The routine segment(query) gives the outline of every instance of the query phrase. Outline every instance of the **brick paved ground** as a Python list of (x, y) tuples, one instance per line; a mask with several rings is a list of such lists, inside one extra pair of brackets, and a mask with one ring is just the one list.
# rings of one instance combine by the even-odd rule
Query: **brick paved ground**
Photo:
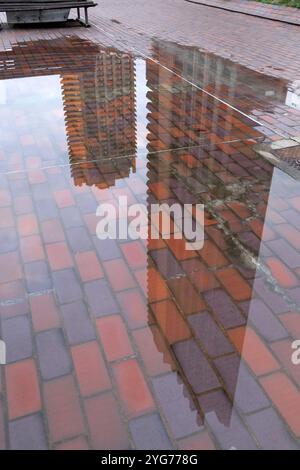
[[(236, 76), (234, 80), (235, 94), (240, 94), (241, 98), (234, 96), (223, 87), (225, 80), (221, 79), (221, 90), (211, 83), (211, 76), (208, 88), (227, 101), (258, 120), (267, 128), (267, 134), (269, 128), (286, 136), (300, 135), (300, 112), (285, 106), (287, 84), (299, 79), (300, 73), (300, 27), (239, 14), (235, 14), (199, 5), (188, 4), (179, 0), (167, 0), (162, 4), (158, 0), (140, 1), (125, 0), (121, 7), (117, 1), (99, 5), (92, 13), (93, 23), (110, 37), (119, 38), (120, 42), (152, 57), (152, 40), (153, 36), (161, 41), (170, 41), (176, 44), (195, 46), (194, 53), (200, 63), (201, 52), (211, 52), (217, 56), (231, 61), (228, 65)], [(167, 46), (168, 59), (163, 62), (173, 70), (176, 70), (174, 57), (178, 56), (180, 61), (187, 66), (180, 66), (180, 74), (188, 69), (189, 52)], [(203, 77), (199, 80), (185, 72), (185, 76), (193, 82), (205, 87), (206, 83)], [(227, 63), (219, 59), (219, 69), (227, 69)], [(267, 80), (261, 77), (260, 72), (265, 76), (276, 77), (278, 81)], [(262, 82), (269, 85), (271, 89), (259, 90)], [(261, 94), (271, 92), (268, 99)], [(243, 89), (246, 85), (247, 91), (246, 100)], [(251, 68), (257, 74), (250, 74)], [(247, 68), (238, 67), (237, 63)], [(163, 54), (159, 54), (162, 61)]]
[[(132, 22), (132, 3), (122, 3), (124, 9), (117, 8), (117, 4), (110, 2), (109, 7), (105, 4), (98, 6), (92, 14), (93, 29), (87, 30), (80, 28), (56, 28), (45, 31), (37, 29), (8, 29), (4, 26), (0, 39), (0, 48), (10, 48), (15, 41), (44, 37), (53, 38), (76, 30), (77, 35), (91, 39), (108, 46), (115, 46), (122, 50), (134, 51), (159, 60), (166, 66), (180, 74), (192, 82), (206, 89), (260, 122), (260, 129), (269, 137), (275, 133), (287, 137), (300, 135), (300, 112), (285, 105), (288, 83), (296, 80), (298, 76), (293, 69), (300, 70), (299, 53), (293, 53), (299, 49), (296, 35), (300, 29), (287, 25), (265, 21), (255, 18), (249, 18), (239, 14), (234, 22), (231, 17), (226, 17), (226, 28), (222, 29), (221, 23), (229, 13), (220, 11), (212, 17), (210, 8), (205, 8), (205, 14), (197, 15), (197, 26), (201, 20), (201, 34), (195, 33), (191, 27), (195, 21), (192, 13), (196, 14), (198, 5), (185, 5), (184, 21), (178, 28), (168, 27), (167, 19), (162, 25), (162, 18), (171, 11), (175, 22), (184, 16), (180, 13), (183, 4), (176, 0), (171, 8), (163, 6), (159, 16), (155, 15), (155, 0), (144, 5), (141, 0), (135, 4), (138, 14), (136, 21)], [(190, 74), (188, 69), (192, 53), (199, 72)], [(247, 41), (247, 48), (235, 33), (238, 24)], [(269, 44), (272, 39), (272, 48), (265, 48), (265, 43)], [(193, 50), (182, 45), (183, 44), (194, 45)], [(225, 39), (216, 42), (217, 34)], [(213, 51), (219, 55), (212, 55), (204, 50)], [(274, 26), (283, 32), (280, 37)], [(157, 58), (158, 41), (160, 53)], [(279, 38), (281, 42), (280, 47), (276, 42)], [(255, 35), (250, 33), (255, 27)], [(152, 7), (154, 14), (149, 15)], [(181, 34), (185, 29), (186, 35)], [(177, 62), (181, 63), (178, 69)]]
[[(196, 46), (207, 51), (213, 52), (222, 57), (227, 58), (260, 72), (292, 81), (299, 77), (300, 61), (300, 43), (299, 38), (300, 32), (298, 27), (278, 22), (274, 22), (241, 14), (234, 14), (199, 5), (189, 4), (181, 0), (166, 0), (162, 2), (158, 0), (125, 0), (120, 3), (116, 0), (106, 2), (99, 2), (98, 7), (91, 11), (91, 17), (96, 25), (105, 31), (111, 30), (114, 36), (114, 41), (119, 37), (123, 39), (122, 32), (136, 32), (148, 38), (156, 37), (182, 44)], [(141, 37), (139, 43), (135, 43), (135, 47), (143, 47), (143, 41)], [(113, 25), (108, 20), (112, 19), (117, 20)], [(1, 13), (0, 17), (5, 18)]]
[(234, 12), (238, 12), (263, 18), (293, 24), (300, 25), (300, 10), (282, 5), (278, 5), (266, 4), (254, 1), (246, 0), (248, 1), (240, 0), (230, 0), (230, 2), (223, 0), (186, 0), (191, 2), (227, 10)]
[(99, 2), (99, 6), (91, 14), (93, 18), (104, 19), (114, 19), (121, 22), (122, 26), (152, 37), (154, 36), (186, 45), (193, 45), (226, 58), (230, 58), (238, 63), (267, 74), (293, 81), (299, 77), (300, 63), (300, 32), (299, 27), (261, 19), (240, 14), (234, 14), (199, 5), (188, 4), (180, 0), (166, 0), (162, 3), (158, 0), (124, 0), (121, 4), (116, 0), (108, 2)]
[[(275, 77), (267, 78), (193, 49), (150, 39), (151, 32), (137, 43), (138, 33), (103, 19), (96, 28), (3, 31), (0, 58), (1, 87), (0, 122), (0, 298), (1, 337), (7, 344), (7, 365), (1, 369), (0, 408), (0, 444), (1, 448), (104, 449), (150, 448), (157, 449), (299, 448), (300, 428), (299, 367), (291, 362), (292, 341), (299, 338), (300, 244), (300, 183), (262, 159), (253, 149), (258, 142), (278, 140), (278, 124), (295, 127), (284, 121), (287, 107), (282, 104), (287, 82)], [(165, 238), (155, 219), (148, 222), (159, 239), (100, 241), (96, 236), (96, 208), (101, 201), (117, 205), (118, 197), (127, 195), (130, 203), (174, 203), (204, 203), (205, 240), (203, 250), (186, 251), (183, 240)], [(250, 113), (253, 99), (257, 108), (275, 116), (275, 128), (269, 130), (149, 59), (144, 62), (123, 51), (137, 46), (170, 69)], [(173, 219), (170, 232), (178, 233), (180, 221)], [(118, 44), (123, 52), (107, 47)], [(88, 38), (105, 45), (100, 47)]]

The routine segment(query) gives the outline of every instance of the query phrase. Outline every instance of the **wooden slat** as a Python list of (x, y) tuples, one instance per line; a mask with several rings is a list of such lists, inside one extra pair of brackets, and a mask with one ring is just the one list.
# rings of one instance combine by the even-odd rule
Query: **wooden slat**
[[(62, 0), (48, 0), (50, 1), (44, 0), (46, 1), (40, 0), (23, 0), (25, 1), (19, 0), (0, 0), (0, 5), (5, 4), (5, 5), (10, 4), (15, 4), (19, 5), (28, 4), (34, 4), (39, 3), (37, 4), (44, 3), (61, 3)], [(89, 0), (77, 0), (83, 2)], [(70, 0), (64, 0), (67, 1), (72, 1)]]
[(92, 4), (97, 4), (91, 0), (73, 0), (55, 1), (49, 0), (51, 1), (39, 1), (33, 2), (29, 1), (23, 2), (22, 3), (18, 1), (12, 2), (14, 1), (6, 2), (1, 2), (0, 0), (0, 7), (5, 6), (16, 6), (20, 7), (25, 5), (28, 6), (43, 5), (47, 4), (47, 5), (51, 4), (52, 5), (53, 4), (57, 6), (61, 4), (62, 3), (78, 3), (87, 4), (85, 3)]
[(96, 3), (89, 1), (81, 1), (72, 0), (68, 1), (60, 2), (55, 3), (51, 2), (28, 4), (29, 3), (15, 4), (10, 3), (4, 4), (6, 3), (0, 3), (0, 11), (24, 11), (37, 10), (60, 9), (64, 8), (83, 7), (93, 7), (97, 5)]
[(55, 2), (43, 2), (37, 3), (39, 2), (31, 3), (28, 2), (24, 3), (11, 3), (13, 2), (7, 3), (0, 3), (0, 8), (15, 7), (16, 7), (20, 8), (24, 6), (32, 8), (36, 6), (40, 8), (40, 7), (45, 6), (49, 6), (58, 7), (62, 5), (67, 5), (71, 4), (83, 6), (92, 5), (98, 5), (92, 1), (84, 0), (63, 0), (65, 1)]

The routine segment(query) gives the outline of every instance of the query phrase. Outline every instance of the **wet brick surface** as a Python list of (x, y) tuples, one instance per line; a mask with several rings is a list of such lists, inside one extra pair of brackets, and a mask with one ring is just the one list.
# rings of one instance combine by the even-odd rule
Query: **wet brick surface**
[[(299, 447), (300, 375), (291, 360), (291, 343), (299, 334), (299, 304), (300, 274), (296, 255), (299, 249), (299, 182), (262, 159), (255, 150), (256, 144), (278, 139), (274, 129), (268, 134), (254, 121), (150, 59), (144, 60), (124, 51), (99, 46), (71, 30), (70, 36), (11, 40), (11, 49), (0, 53), (1, 80), (6, 95), (0, 105), (0, 221), (1, 253), (0, 294), (1, 336), (7, 343), (7, 359), (1, 384), (0, 446), (9, 448), (106, 449), (152, 448), (246, 449)], [(165, 238), (166, 230), (153, 221), (158, 238), (102, 241), (96, 237), (97, 217), (95, 211), (99, 204), (108, 202), (117, 208), (119, 196), (127, 196), (131, 204), (143, 200), (149, 212), (151, 203), (204, 203), (204, 249), (186, 250), (185, 239)], [(201, 78), (201, 52), (155, 42), (151, 51), (159, 62), (186, 77), (192, 72), (185, 66), (195, 57), (193, 74)], [(218, 79), (222, 90), (237, 89), (246, 71), (228, 67), (241, 74), (229, 87), (221, 73)], [(261, 91), (270, 84), (251, 76), (262, 107), (266, 102)], [(179, 219), (171, 218), (171, 235), (178, 232)], [(212, 57), (207, 66), (209, 74), (215, 75), (216, 64)], [(5, 29), (2, 38), (12, 37), (13, 32)], [(271, 79), (278, 93), (283, 90)], [(54, 30), (43, 34), (55, 37)]]

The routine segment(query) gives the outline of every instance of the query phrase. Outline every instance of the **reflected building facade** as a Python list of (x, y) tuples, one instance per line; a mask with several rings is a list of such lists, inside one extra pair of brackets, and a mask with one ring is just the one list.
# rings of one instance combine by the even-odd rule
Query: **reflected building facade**
[[(3, 53), (4, 69), (1, 73), (3, 79), (7, 78), (37, 77), (59, 75), (70, 166), (75, 185), (95, 185), (99, 188), (114, 184), (115, 179), (127, 176), (135, 169), (136, 147), (135, 70), (134, 60), (129, 54), (108, 50), (102, 50), (96, 45), (78, 38), (72, 37), (50, 41), (42, 40), (24, 44), (20, 43), (12, 47), (11, 51)], [(120, 175), (109, 160), (115, 157), (127, 157), (120, 166)]]

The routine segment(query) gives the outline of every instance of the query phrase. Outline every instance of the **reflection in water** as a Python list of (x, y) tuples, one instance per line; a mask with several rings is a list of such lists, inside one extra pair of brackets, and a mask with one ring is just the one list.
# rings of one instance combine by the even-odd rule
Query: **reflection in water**
[[(68, 137), (69, 153), (71, 162), (75, 164), (72, 175), (76, 184), (105, 185), (105, 176), (98, 166), (102, 159), (123, 156), (131, 156), (131, 165), (127, 164), (124, 170), (128, 175), (131, 167), (134, 163), (136, 147), (134, 79), (134, 61), (127, 55), (121, 56), (115, 53), (108, 54), (96, 52), (94, 56), (90, 57), (91, 63), (86, 65), (86, 71), (78, 75), (78, 73), (62, 75), (62, 85), (65, 104), (65, 118)], [(114, 172), (112, 172), (110, 184), (114, 184)], [(76, 166), (81, 162), (90, 162), (84, 165)], [(97, 160), (93, 164), (90, 160)]]
[[(63, 105), (60, 82), (60, 77), (55, 69), (51, 75), (26, 76), (22, 78), (5, 79), (1, 80), (1, 143), (7, 157), (1, 160), (1, 171), (9, 171), (20, 170), (31, 166), (48, 165), (55, 164), (61, 155), (65, 155), (67, 147), (64, 122)], [(24, 154), (31, 159), (23, 161), (16, 155)], [(55, 140), (51, 140), (51, 136), (55, 136)], [(20, 132), (23, 137), (20, 142)], [(23, 145), (26, 140), (26, 146)]]
[(286, 104), (291, 107), (295, 109), (300, 110), (300, 80), (295, 80), (289, 87), (287, 93), (286, 100)]
[[(47, 52), (47, 41), (40, 41), (40, 49), (34, 44), (26, 45), (26, 53), (21, 56), (18, 47), (12, 54), (12, 60), (15, 64), (14, 75), (18, 76), (27, 65), (30, 77), (2, 81), (2, 95), (6, 94), (6, 105), (11, 107), (5, 130), (6, 147), (13, 137), (9, 130), (12, 125), (12, 120), (16, 117), (24, 121), (24, 132), (32, 132), (32, 138), (43, 151), (41, 165), (65, 164), (68, 153), (74, 184), (106, 185), (106, 176), (94, 160), (102, 160), (117, 156), (128, 156), (129, 159), (123, 170), (129, 175), (130, 168), (134, 168), (134, 162), (136, 150), (135, 103), (135, 91), (134, 87), (135, 67), (134, 60), (127, 54), (118, 54), (114, 51), (108, 54), (89, 43), (72, 40), (66, 45), (66, 53), (60, 40), (56, 40)], [(11, 162), (3, 162), (8, 170), (12, 169)], [(3, 120), (7, 117), (7, 108), (3, 108)], [(115, 176), (112, 169), (110, 177), (113, 185)], [(68, 56), (73, 51), (77, 51), (71, 61)], [(8, 75), (12, 66), (10, 62), (10, 68), (4, 71), (4, 76)], [(50, 137), (55, 137), (54, 142)]]
[(159, 59), (160, 63), (183, 76), (186, 79), (200, 87), (224, 99), (232, 105), (250, 114), (253, 110), (274, 113), (274, 106), (285, 102), (287, 87), (286, 81), (275, 78), (250, 70), (245, 67), (207, 52), (200, 51), (198, 48), (190, 47), (183, 47), (176, 44), (158, 41), (155, 41), (153, 47), (153, 54), (154, 58)]
[(293, 136), (298, 135), (299, 131), (298, 125), (300, 116), (299, 109), (299, 94), (297, 90), (299, 86), (299, 79), (290, 84), (285, 80), (279, 79), (261, 74), (238, 64), (193, 47), (183, 47), (177, 44), (160, 41), (153, 41), (153, 56), (164, 66), (177, 73), (206, 91), (223, 99), (232, 106), (244, 112), (257, 121), (257, 128), (270, 139), (278, 140), (278, 134), (285, 136)]
[[(291, 343), (299, 331), (299, 259), (299, 182), (262, 160), (253, 147), (265, 138), (251, 119), (196, 88), (151, 60), (144, 61), (118, 51), (105, 49), (75, 37), (16, 44), (9, 53), (0, 86), (0, 257), (1, 335), (7, 346), (3, 402), (8, 423), (8, 435), (0, 428), (0, 445), (15, 448), (86, 448), (221, 449), (296, 448), (299, 435), (300, 386), (298, 368), (290, 361)], [(159, 225), (147, 228), (161, 233), (159, 239), (137, 240), (98, 240), (96, 236), (96, 205), (106, 201), (116, 206), (119, 197), (126, 195), (129, 204), (144, 203), (149, 211), (151, 203), (205, 204), (205, 243), (202, 251), (185, 251), (185, 239), (167, 238)], [(222, 94), (226, 87), (232, 97), (242, 95), (243, 72), (196, 52), (153, 44), (155, 57), (191, 80)], [(261, 77), (257, 89), (254, 77), (250, 87), (252, 95), (270, 88)], [(171, 234), (178, 232), (179, 220), (171, 219)]]

